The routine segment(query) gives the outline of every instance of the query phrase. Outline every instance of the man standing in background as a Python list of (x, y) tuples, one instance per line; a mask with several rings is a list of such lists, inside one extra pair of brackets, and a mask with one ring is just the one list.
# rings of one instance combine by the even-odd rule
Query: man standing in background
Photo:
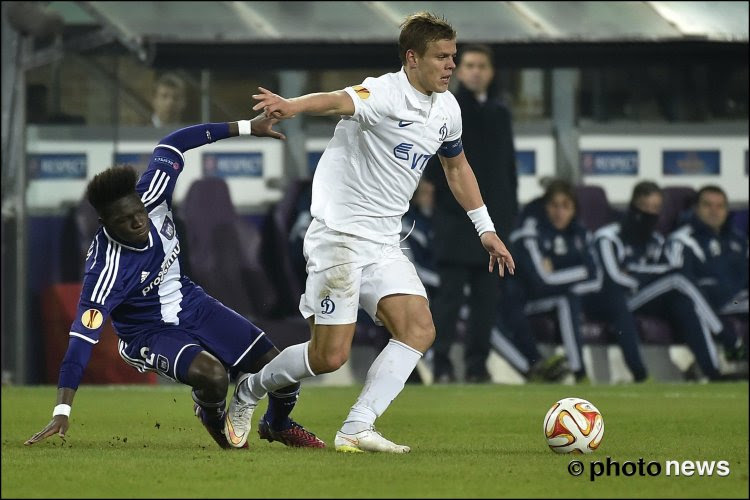
[[(435, 184), (435, 254), (441, 286), (432, 306), (436, 329), (436, 339), (433, 346), (435, 380), (439, 382), (455, 382), (455, 375), (448, 354), (454, 339), (459, 310), (465, 301), (464, 288), (467, 283), (471, 289), (469, 301), (470, 315), (465, 355), (467, 382), (488, 382), (489, 376), (485, 365), (489, 353), (491, 329), (495, 323), (500, 292), (498, 280), (486, 271), (486, 252), (474, 236), (475, 230), (462, 208), (452, 195), (437, 159), (433, 158), (425, 173), (426, 179)], [(490, 85), (494, 77), (492, 49), (484, 45), (468, 45), (463, 49), (456, 75), (460, 85), (455, 95), (460, 107), (464, 130), (463, 139), (466, 155), (474, 171), (491, 218), (496, 222), (497, 233), (503, 241), (509, 236), (518, 210), (516, 165), (510, 112), (493, 93)]]
[(183, 119), (182, 114), (186, 106), (186, 86), (184, 81), (174, 73), (165, 73), (156, 81), (152, 98), (152, 103), (153, 113), (151, 119), (153, 126), (158, 127), (170, 126), (182, 123)]

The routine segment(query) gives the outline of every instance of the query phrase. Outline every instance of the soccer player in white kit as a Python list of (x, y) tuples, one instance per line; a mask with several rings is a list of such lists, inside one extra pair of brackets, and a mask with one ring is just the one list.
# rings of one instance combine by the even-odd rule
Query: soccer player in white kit
[[(335, 371), (347, 361), (354, 335), (358, 307), (362, 306), (378, 324), (385, 325), (393, 337), (370, 367), (363, 390), (335, 438), (336, 451), (374, 451), (405, 453), (411, 448), (388, 441), (374, 429), (374, 422), (403, 389), (405, 382), (436, 336), (424, 287), (411, 263), (398, 246), (401, 222), (428, 159), (437, 151), (453, 194), (475, 224), (482, 244), (489, 254), (489, 273), (497, 263), (500, 276), (514, 272), (514, 260), (495, 232), (474, 175), (461, 147), (461, 111), (453, 95), (447, 91), (456, 53), (456, 33), (446, 21), (425, 12), (409, 16), (402, 25), (399, 44), (402, 69), (335, 92), (310, 94), (289, 100), (261, 88), (254, 110), (264, 110), (266, 116), (282, 119), (291, 118), (300, 113), (343, 116), (319, 162), (313, 181), (311, 213), (314, 218), (305, 236), (304, 247), (308, 275), (306, 289), (300, 300), (300, 311), (311, 324), (311, 341), (289, 347), (257, 373), (240, 378), (227, 413), (227, 425), (231, 425), (236, 436), (248, 436), (253, 408), (266, 393), (315, 375)], [(231, 444), (240, 447), (245, 443), (240, 440)]]

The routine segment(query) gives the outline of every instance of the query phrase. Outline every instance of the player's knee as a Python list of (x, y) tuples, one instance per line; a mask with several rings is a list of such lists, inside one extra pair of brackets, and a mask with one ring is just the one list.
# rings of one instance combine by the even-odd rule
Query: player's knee
[(197, 375), (196, 379), (198, 383), (196, 385), (203, 389), (208, 389), (213, 391), (225, 393), (228, 387), (228, 379), (227, 372), (222, 363), (214, 358), (212, 359), (205, 357), (196, 368)]
[(436, 335), (436, 331), (432, 317), (429, 311), (424, 314), (417, 315), (414, 321), (414, 329), (419, 339), (428, 344), (428, 346), (431, 345), (434, 340)]
[(321, 353), (316, 353), (310, 357), (311, 369), (317, 374), (328, 373), (336, 371), (348, 361), (349, 354), (348, 350), (333, 350)]
[(415, 340), (419, 345), (424, 346), (425, 351), (431, 346), (435, 339), (436, 335), (436, 330), (433, 322), (429, 321), (419, 325), (415, 328), (415, 332), (416, 336)]

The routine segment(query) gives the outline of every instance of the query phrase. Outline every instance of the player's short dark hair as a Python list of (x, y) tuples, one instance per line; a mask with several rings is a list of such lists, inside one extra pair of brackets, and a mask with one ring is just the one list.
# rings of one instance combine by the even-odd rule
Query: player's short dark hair
[(545, 205), (549, 203), (555, 195), (561, 194), (567, 197), (573, 202), (576, 213), (578, 209), (578, 200), (573, 185), (568, 181), (561, 179), (553, 179), (548, 183), (543, 197), (543, 201)]
[(652, 181), (642, 181), (634, 186), (630, 202), (631, 206), (638, 200), (644, 197), (650, 196), (652, 194), (657, 193), (661, 195), (662, 191), (656, 183)]
[(699, 189), (696, 195), (695, 200), (696, 204), (699, 203), (704, 193), (713, 193), (722, 195), (726, 203), (728, 203), (728, 198), (725, 191), (721, 187), (717, 185), (706, 185)]
[(108, 206), (113, 202), (131, 194), (135, 194), (135, 190), (137, 179), (137, 174), (134, 168), (129, 165), (112, 167), (96, 175), (87, 185), (86, 196), (89, 202), (95, 209), (100, 216), (104, 215)]
[(463, 47), (460, 51), (460, 57), (459, 61), (462, 60), (464, 55), (468, 53), (480, 53), (485, 55), (488, 59), (490, 63), (490, 66), (494, 67), (494, 60), (493, 62), (494, 55), (493, 51), (490, 46), (483, 44), (470, 44)]
[(401, 30), (399, 38), (399, 54), (402, 64), (406, 64), (406, 52), (411, 49), (421, 56), (426, 52), (428, 43), (441, 40), (454, 40), (457, 35), (455, 29), (449, 24), (445, 18), (426, 12), (420, 12), (408, 16), (401, 25)]

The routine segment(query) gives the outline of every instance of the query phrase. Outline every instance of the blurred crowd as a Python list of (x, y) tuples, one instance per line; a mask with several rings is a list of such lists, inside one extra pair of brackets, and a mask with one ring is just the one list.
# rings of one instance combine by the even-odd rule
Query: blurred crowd
[[(588, 374), (581, 348), (591, 340), (583, 332), (593, 323), (602, 327), (603, 342), (619, 345), (633, 381), (642, 382), (651, 378), (642, 353), (645, 342), (685, 344), (691, 349), (695, 361), (682, 373), (685, 379), (731, 380), (747, 376), (748, 274), (747, 209), (730, 214), (729, 201), (723, 189), (715, 185), (702, 186), (663, 233), (656, 228), (663, 206), (662, 188), (646, 180), (635, 186), (629, 205), (611, 222), (591, 231), (584, 226), (575, 187), (562, 179), (545, 179), (545, 194), (524, 205), (506, 242), (517, 264), (516, 275), (492, 276), (500, 298), (495, 302), (494, 333), (506, 341), (492, 342), (493, 348), (528, 381), (562, 381), (571, 375), (576, 382), (588, 382)], [(434, 185), (423, 178), (402, 221), (403, 246), (427, 289), (434, 316), (437, 297), (446, 290), (441, 285), (435, 248), (435, 227), (444, 222), (435, 217)], [(290, 255), (298, 254), (310, 219), (308, 193), (301, 194), (293, 229), (289, 236)], [(437, 337), (448, 337), (453, 343), (455, 332), (465, 332), (461, 341), (471, 340), (470, 286), (462, 287), (463, 307), (451, 330), (437, 329)], [(460, 381), (450, 361), (435, 362), (432, 349), (434, 380), (439, 383)], [(561, 345), (563, 353), (542, 354), (541, 342)], [(486, 372), (486, 359), (477, 359), (478, 366), (465, 366), (466, 374)], [(304, 262), (297, 263), (296, 271), (304, 281)], [(464, 382), (487, 382), (490, 378), (472, 379), (466, 376)], [(546, 316), (553, 321), (537, 321)]]

